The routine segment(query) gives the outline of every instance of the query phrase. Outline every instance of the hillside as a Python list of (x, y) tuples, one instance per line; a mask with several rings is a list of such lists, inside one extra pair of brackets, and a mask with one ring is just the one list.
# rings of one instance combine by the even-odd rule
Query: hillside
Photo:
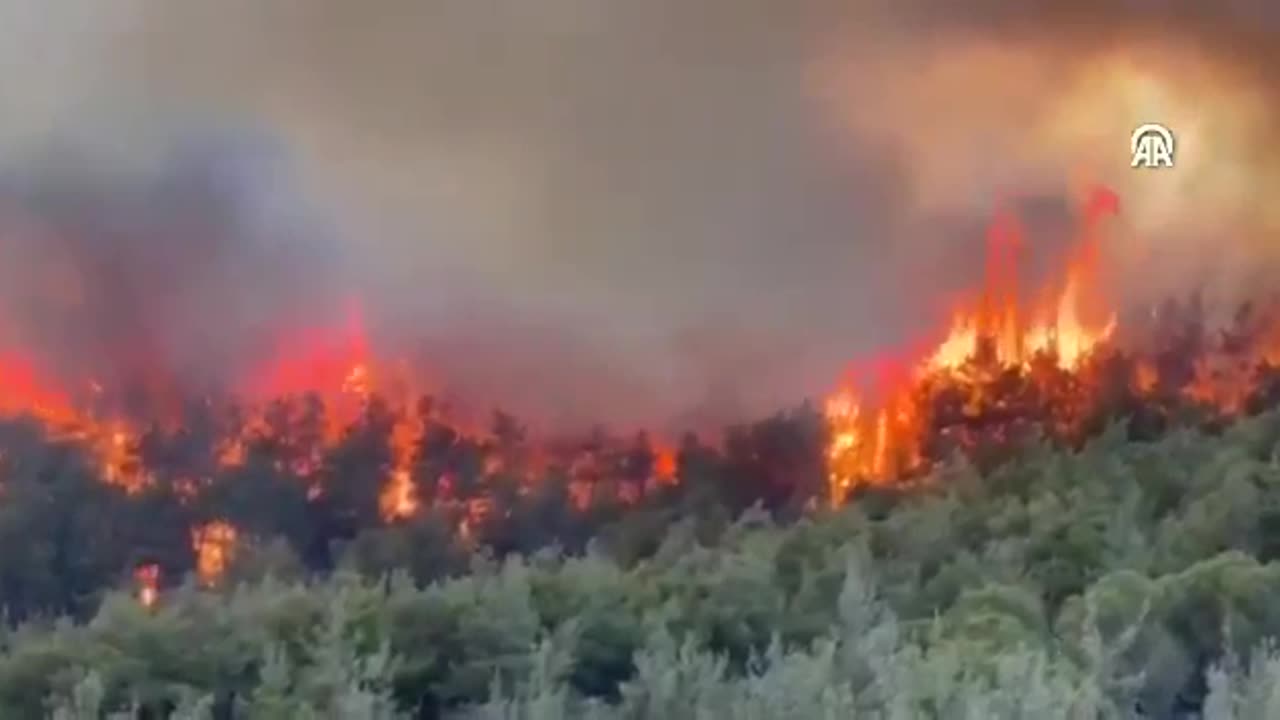
[(537, 553), (524, 559), (475, 555), (465, 573), (420, 586), (402, 570), (380, 578), (342, 570), (323, 580), (304, 581), (284, 553), (268, 548), (233, 569), (218, 591), (186, 586), (163, 591), (149, 608), (123, 592), (111, 595), (84, 623), (32, 621), (6, 636), (0, 667), (0, 717), (98, 717), (96, 708), (138, 706), (173, 717), (394, 717), (581, 718), (1002, 717), (1164, 717), (1206, 703), (1206, 718), (1275, 718), (1280, 661), (1266, 640), (1280, 631), (1277, 523), (1280, 518), (1280, 412), (1233, 423), (1217, 436), (1183, 429), (1151, 442), (1128, 441), (1118, 425), (1073, 453), (1032, 441), (986, 474), (960, 458), (936, 470), (911, 493), (872, 491), (850, 506), (780, 525), (758, 509), (725, 526), (714, 514), (689, 513), (664, 528), (656, 552), (632, 562), (597, 542), (582, 554)]

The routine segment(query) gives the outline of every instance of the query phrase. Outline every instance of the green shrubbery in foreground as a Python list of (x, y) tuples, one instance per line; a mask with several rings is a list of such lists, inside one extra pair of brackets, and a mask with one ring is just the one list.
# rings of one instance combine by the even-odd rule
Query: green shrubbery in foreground
[(181, 718), (385, 718), (397, 717), (738, 719), (793, 718), (1061, 718), (1193, 717), (1255, 719), (1280, 717), (1280, 655), (1269, 643), (1280, 629), (1280, 415), (1270, 413), (1236, 424), (1219, 436), (1180, 431), (1153, 443), (1128, 443), (1120, 432), (1108, 432), (1075, 454), (1031, 446), (985, 477), (960, 461), (941, 469), (917, 492), (863, 497), (851, 507), (782, 527), (758, 511), (723, 529), (696, 513), (661, 529), (664, 539), (656, 553), (624, 566), (603, 545), (577, 558), (548, 553), (502, 561), (477, 557), (469, 574), (419, 588), (404, 575), (369, 579), (349, 570), (309, 584), (259, 563), (258, 575), (216, 594), (187, 587), (166, 592), (150, 612), (125, 593), (108, 597), (90, 622), (29, 622), (5, 634), (0, 662), (0, 718), (174, 717)]

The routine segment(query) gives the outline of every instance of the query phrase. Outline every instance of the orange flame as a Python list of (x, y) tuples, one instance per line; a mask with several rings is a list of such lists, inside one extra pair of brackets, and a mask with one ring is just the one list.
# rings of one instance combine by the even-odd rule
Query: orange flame
[[(61, 390), (56, 382), (42, 374), (31, 359), (14, 352), (0, 353), (0, 414), (13, 417), (26, 415), (40, 421), (55, 440), (79, 441), (89, 448), (106, 481), (133, 494), (141, 491), (150, 483), (136, 456), (136, 440), (124, 421), (100, 419), (76, 406), (70, 394)], [(87, 390), (93, 393), (92, 383)]]
[(1034, 359), (1043, 358), (1061, 369), (1075, 369), (1101, 344), (1112, 336), (1116, 322), (1114, 312), (1096, 321), (1100, 304), (1097, 271), (1101, 221), (1118, 211), (1118, 199), (1109, 189), (1094, 190), (1085, 207), (1084, 233), (1069, 256), (1064, 276), (1048, 302), (1024, 308), (1020, 293), (1018, 266), (1024, 242), (1022, 226), (1013, 212), (1000, 211), (988, 231), (986, 274), (979, 302), (954, 313), (948, 332), (922, 362), (910, 364), (910, 371), (881, 371), (873, 384), (879, 403), (870, 403), (854, 382), (840, 388), (826, 402), (825, 413), (831, 433), (827, 449), (829, 500), (839, 505), (858, 484), (884, 482), (921, 464), (919, 441), (921, 420), (916, 395), (935, 377), (960, 379), (993, 376), (1013, 367), (1027, 370)]
[(426, 424), (416, 408), (406, 408), (398, 417), (392, 429), (389, 441), (392, 458), (392, 469), (380, 497), (380, 506), (383, 519), (388, 522), (409, 517), (417, 511), (419, 504), (413, 479), (413, 472), (418, 454), (418, 444)]
[(234, 557), (238, 533), (234, 527), (225, 521), (216, 520), (197, 527), (192, 530), (192, 546), (196, 556), (196, 572), (201, 583), (207, 586), (215, 586), (224, 575)]

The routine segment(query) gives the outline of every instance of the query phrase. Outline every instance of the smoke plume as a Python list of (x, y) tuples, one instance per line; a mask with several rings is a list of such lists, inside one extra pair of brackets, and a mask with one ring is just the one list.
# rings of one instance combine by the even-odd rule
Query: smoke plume
[[(461, 394), (564, 421), (680, 419), (691, 424), (762, 412), (824, 390), (850, 356), (929, 331), (952, 292), (976, 283), (984, 220), (999, 201), (1022, 206), (1041, 263), (1072, 233), (1074, 202), (1094, 182), (1115, 187), (1126, 210), (1109, 243), (1119, 301), (1136, 304), (1199, 287), (1229, 298), (1277, 267), (1276, 213), (1264, 198), (1276, 185), (1275, 43), (1279, 15), (1264, 2), (923, 2), (707, 0), (701, 2), (386, 0), (375, 7), (339, 0), (62, 2), (0, 2), (0, 126), (6, 319), (71, 363), (108, 351), (112, 342), (202, 378), (230, 365), (281, 326), (336, 312), (347, 296), (360, 296), (380, 337), (415, 355)], [(1179, 168), (1162, 174), (1129, 170), (1128, 133), (1145, 121), (1166, 122), (1180, 135)]]

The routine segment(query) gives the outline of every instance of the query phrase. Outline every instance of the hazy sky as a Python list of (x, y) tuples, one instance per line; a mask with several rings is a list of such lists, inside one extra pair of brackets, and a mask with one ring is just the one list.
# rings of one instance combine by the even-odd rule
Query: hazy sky
[[(668, 416), (707, 402), (722, 414), (763, 412), (828, 387), (849, 357), (926, 332), (942, 313), (949, 293), (978, 281), (982, 226), (998, 196), (1025, 203), (1046, 256), (1069, 234), (1072, 193), (1094, 180), (1116, 186), (1127, 209), (1110, 251), (1127, 284), (1117, 294), (1138, 300), (1204, 281), (1236, 289), (1247, 272), (1275, 267), (1274, 214), (1263, 200), (1275, 185), (1273, 93), (1263, 73), (1276, 65), (1276, 14), (1263, 2), (995, 2), (873, 3), (866, 0), (372, 0), (62, 0), (0, 0), (0, 170), (24, 238), (32, 221), (56, 217), (64, 254), (93, 247), (117, 273), (96, 285), (130, 307), (151, 307), (160, 294), (166, 311), (133, 310), (166, 347), (236, 346), (226, 338), (269, 308), (356, 284), (398, 339), (419, 341), (435, 372), (474, 394), (514, 400), (567, 418)], [(1127, 168), (1128, 130), (1151, 119), (1179, 130), (1183, 153), (1177, 173), (1139, 176)], [(12, 286), (30, 274), (3, 270)]]

